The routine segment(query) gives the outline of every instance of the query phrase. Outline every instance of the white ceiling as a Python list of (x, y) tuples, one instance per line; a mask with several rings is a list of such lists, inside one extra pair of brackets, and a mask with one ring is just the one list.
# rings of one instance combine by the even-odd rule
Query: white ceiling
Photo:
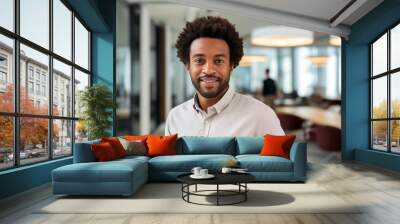
[(325, 20), (329, 21), (332, 17), (344, 7), (351, 0), (297, 0), (254, 0), (248, 1), (238, 0), (224, 0), (224, 1), (250, 5), (260, 7), (272, 9), (291, 13)]
[(146, 3), (153, 20), (157, 22), (167, 24), (173, 28), (180, 30), (184, 25), (185, 21), (194, 19), (193, 16), (210, 15), (220, 15), (228, 18), (232, 23), (236, 24), (241, 36), (247, 36), (252, 29), (273, 24), (295, 27), (309, 30), (317, 32), (347, 37), (350, 32), (350, 26), (382, 2), (384, 0), (356, 0), (359, 6), (355, 7), (337, 26), (332, 26), (330, 20), (343, 8), (352, 0), (246, 0), (248, 1), (240, 0), (124, 0), (129, 3)]
[(256, 28), (271, 25), (269, 22), (252, 19), (250, 18), (224, 14), (213, 11), (207, 10), (175, 4), (158, 3), (154, 3), (150, 4), (145, 5), (150, 13), (150, 14), (153, 21), (160, 24), (166, 24), (176, 31), (180, 31), (185, 26), (186, 21), (194, 19), (192, 17), (211, 15), (218, 15), (222, 16), (226, 18), (235, 25), (241, 37), (245, 37), (249, 36), (252, 30)]

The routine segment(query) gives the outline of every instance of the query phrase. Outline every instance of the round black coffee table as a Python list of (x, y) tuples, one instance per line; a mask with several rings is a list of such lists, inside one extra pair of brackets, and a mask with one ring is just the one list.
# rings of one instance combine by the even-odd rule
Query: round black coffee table
[[(191, 173), (186, 174), (178, 175), (177, 180), (183, 184), (181, 189), (182, 193), (182, 199), (187, 202), (190, 203), (202, 205), (217, 205), (217, 206), (238, 204), (247, 200), (247, 193), (249, 190), (246, 184), (255, 180), (255, 178), (253, 175), (246, 173), (231, 173), (225, 174), (219, 173), (213, 174), (215, 177), (211, 179), (194, 179), (190, 177)], [(197, 203), (190, 200), (190, 196), (216, 197), (216, 204), (207, 204)], [(240, 200), (229, 203), (220, 203), (221, 197), (229, 197), (232, 196), (241, 196)], [(198, 190), (196, 185), (216, 185), (216, 190)], [(234, 185), (238, 186), (238, 190), (228, 190), (220, 189), (220, 185)], [(190, 186), (195, 185), (195, 191), (190, 191)], [(215, 194), (206, 194), (204, 193), (215, 192)]]

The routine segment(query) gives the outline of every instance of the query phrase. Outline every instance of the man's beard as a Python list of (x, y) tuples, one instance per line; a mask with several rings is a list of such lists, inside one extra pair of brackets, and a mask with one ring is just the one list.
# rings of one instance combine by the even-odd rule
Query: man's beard
[(193, 85), (197, 91), (200, 95), (206, 98), (214, 98), (221, 95), (228, 87), (229, 85), (229, 78), (225, 80), (218, 78), (214, 76), (206, 76), (208, 77), (214, 77), (218, 79), (219, 84), (217, 89), (215, 90), (205, 90), (201, 88), (200, 79), (205, 76), (201, 76), (203, 77), (200, 77), (195, 80), (191, 79)]

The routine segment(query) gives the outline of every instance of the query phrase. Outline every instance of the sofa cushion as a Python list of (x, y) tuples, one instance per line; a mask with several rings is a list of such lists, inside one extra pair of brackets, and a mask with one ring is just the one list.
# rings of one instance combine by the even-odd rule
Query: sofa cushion
[(104, 142), (97, 144), (93, 144), (91, 145), (91, 149), (96, 159), (96, 161), (100, 161), (100, 162), (113, 160), (118, 158), (118, 157), (115, 152), (115, 151), (110, 143), (106, 142)]
[(193, 155), (206, 154), (218, 154), (235, 155), (235, 139), (232, 137), (211, 137), (189, 136), (185, 136), (178, 139), (177, 146), (177, 154)]
[(72, 164), (57, 168), (58, 169), (53, 170), (53, 181), (64, 182), (127, 182), (132, 181), (133, 173), (147, 171), (147, 169), (143, 168), (147, 166), (146, 162), (138, 159), (131, 159), (130, 161), (124, 160), (119, 160), (104, 162), (80, 163)]
[(123, 138), (119, 137), (118, 138), (124, 148), (126, 152), (126, 155), (139, 155), (143, 156), (147, 155), (147, 151), (146, 144), (144, 141), (140, 140), (127, 140)]
[(133, 135), (126, 135), (122, 137), (125, 138), (125, 139), (130, 141), (135, 140), (137, 140), (146, 141), (146, 140), (148, 136), (148, 135), (135, 136)]
[(247, 168), (249, 172), (292, 172), (293, 170), (293, 164), (291, 160), (286, 159), (282, 157), (274, 156), (270, 156), (250, 155), (239, 155), (235, 157), (238, 161), (241, 168)]
[(191, 172), (192, 167), (202, 167), (208, 169), (212, 172), (218, 171), (226, 164), (229, 159), (236, 159), (230, 155), (225, 155), (207, 154), (205, 155), (184, 155), (164, 156), (154, 157), (149, 160), (149, 170), (153, 172), (156, 171), (160, 171), (167, 172), (171, 171), (178, 172)]
[(296, 137), (295, 135), (280, 136), (276, 136), (268, 134), (264, 136), (264, 144), (262, 149), (260, 155), (265, 156), (278, 156), (283, 157), (287, 159), (290, 159), (290, 150), (293, 143)]
[(133, 155), (129, 155), (131, 156), (126, 156), (126, 157), (115, 160), (112, 161), (115, 162), (125, 162), (129, 163), (136, 160), (146, 162), (151, 158), (146, 156)]
[(102, 140), (100, 141), (105, 142), (111, 143), (110, 144), (114, 150), (115, 154), (117, 158), (121, 158), (126, 156), (126, 152), (123, 146), (120, 142), (118, 138), (116, 137), (104, 137), (100, 139)]
[(258, 154), (260, 153), (264, 143), (264, 141), (263, 137), (237, 137), (236, 140), (237, 144), (236, 151), (236, 155), (251, 154)]
[(175, 155), (176, 153), (176, 146), (177, 134), (169, 136), (167, 136), (149, 135), (146, 141), (147, 142), (148, 152), (148, 156), (154, 157), (155, 156), (171, 155)]

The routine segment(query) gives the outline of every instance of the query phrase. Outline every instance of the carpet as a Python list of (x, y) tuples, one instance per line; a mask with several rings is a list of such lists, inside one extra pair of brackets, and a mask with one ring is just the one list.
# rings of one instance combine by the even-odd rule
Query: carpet
[[(129, 197), (107, 196), (85, 196), (57, 196), (54, 200), (40, 208), (34, 213), (53, 213), (57, 214), (61, 213), (84, 214), (101, 214), (105, 213), (109, 214), (142, 213), (360, 213), (360, 208), (356, 205), (348, 202), (322, 187), (316, 184), (304, 184), (260, 183), (249, 184), (248, 201), (236, 205), (218, 206), (208, 206), (191, 204), (182, 200), (181, 195), (181, 185), (177, 183), (150, 183), (143, 186), (135, 195)], [(215, 197), (210, 196), (206, 197), (193, 196), (191, 200), (202, 203), (215, 203)], [(214, 185), (201, 185), (197, 190), (206, 190), (215, 189)], [(235, 197), (224, 197), (222, 202), (227, 203), (231, 200), (236, 200)], [(224, 186), (224, 189), (229, 189), (235, 186)]]

